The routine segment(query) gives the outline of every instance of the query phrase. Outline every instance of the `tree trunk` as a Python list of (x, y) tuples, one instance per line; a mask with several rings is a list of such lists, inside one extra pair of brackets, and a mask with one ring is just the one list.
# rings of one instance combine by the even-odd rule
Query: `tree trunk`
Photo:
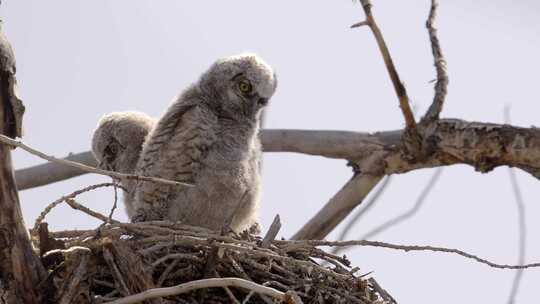
[[(9, 146), (2, 144), (0, 148), (0, 304), (9, 303), (22, 303), (26, 304), (39, 303), (39, 295), (37, 291), (39, 284), (46, 275), (45, 271), (38, 257), (33, 250), (23, 218), (14, 177)], [(21, 123), (24, 107), (16, 95), (15, 62), (11, 47), (5, 37), (0, 32), (0, 133), (13, 138), (21, 135)]]

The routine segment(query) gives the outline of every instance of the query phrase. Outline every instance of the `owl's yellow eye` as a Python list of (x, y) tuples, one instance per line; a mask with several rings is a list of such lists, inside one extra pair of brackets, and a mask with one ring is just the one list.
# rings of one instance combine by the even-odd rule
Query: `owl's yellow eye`
[(250, 82), (246, 80), (243, 80), (238, 83), (238, 89), (243, 93), (250, 93), (252, 90), (252, 86)]

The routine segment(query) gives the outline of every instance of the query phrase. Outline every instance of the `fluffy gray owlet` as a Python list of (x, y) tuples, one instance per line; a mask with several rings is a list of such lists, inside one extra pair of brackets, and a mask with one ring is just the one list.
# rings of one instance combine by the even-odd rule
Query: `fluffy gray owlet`
[[(96, 129), (93, 134), (92, 141), (92, 152), (98, 162), (100, 168), (112, 171), (129, 174), (133, 174), (141, 152), (143, 143), (146, 137), (155, 123), (155, 119), (143, 113), (137, 112), (128, 111), (124, 112), (115, 112), (104, 115), (99, 121)], [(120, 180), (121, 184), (128, 191), (124, 191), (124, 202), (127, 214), (130, 219), (134, 216), (135, 210), (133, 205), (135, 181), (131, 180)]]
[(230, 228), (237, 232), (246, 229), (256, 223), (260, 188), (259, 164), (261, 156), (261, 147), (258, 137), (258, 132), (261, 109), (266, 106), (276, 88), (276, 77), (270, 66), (253, 54), (244, 54), (218, 60), (200, 77), (199, 81), (188, 88), (176, 99), (157, 123), (144, 145), (136, 171), (137, 175), (154, 176), (193, 184), (193, 187), (178, 187), (156, 183), (139, 181), (136, 191), (135, 202), (137, 210), (136, 221), (162, 219), (164, 218), (189, 224), (219, 230), (231, 219)]

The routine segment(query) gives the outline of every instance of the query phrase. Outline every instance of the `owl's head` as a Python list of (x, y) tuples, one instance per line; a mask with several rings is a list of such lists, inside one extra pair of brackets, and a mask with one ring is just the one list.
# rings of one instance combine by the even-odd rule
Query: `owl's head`
[(267, 105), (269, 100), (274, 93), (277, 85), (277, 80), (274, 72), (271, 67), (255, 54), (242, 54), (221, 59), (214, 63), (207, 72), (204, 73), (199, 82), (199, 86), (203, 92), (209, 96), (211, 100), (219, 111), (222, 117), (238, 120), (247, 118), (251, 120), (258, 118), (261, 109)]
[(100, 120), (92, 138), (92, 152), (98, 162), (100, 168), (123, 173), (133, 173), (144, 141), (154, 124), (154, 119), (143, 113), (130, 111), (124, 112), (115, 112), (104, 115)]

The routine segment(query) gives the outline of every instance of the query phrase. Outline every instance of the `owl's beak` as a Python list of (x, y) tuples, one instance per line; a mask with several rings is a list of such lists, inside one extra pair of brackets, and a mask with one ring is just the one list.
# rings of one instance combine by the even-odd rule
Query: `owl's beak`
[(261, 106), (266, 106), (268, 103), (268, 98), (259, 98), (258, 103)]

